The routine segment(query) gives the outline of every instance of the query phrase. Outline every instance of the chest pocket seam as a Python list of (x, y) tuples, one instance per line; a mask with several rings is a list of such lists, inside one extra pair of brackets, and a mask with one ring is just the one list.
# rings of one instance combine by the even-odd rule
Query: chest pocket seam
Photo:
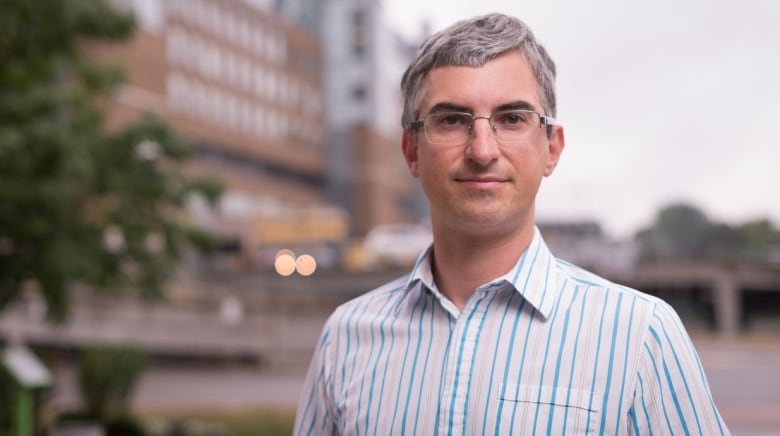
[(502, 384), (498, 395), (500, 400), (518, 402), (544, 404), (548, 404), (557, 406), (570, 407), (593, 412), (599, 412), (602, 404), (603, 394), (586, 390), (558, 388), (549, 386), (545, 386), (521, 384), (511, 384)]

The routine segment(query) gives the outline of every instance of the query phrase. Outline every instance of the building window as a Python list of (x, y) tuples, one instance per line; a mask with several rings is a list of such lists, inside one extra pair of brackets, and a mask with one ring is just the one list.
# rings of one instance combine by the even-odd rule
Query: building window
[(167, 62), (171, 65), (178, 65), (181, 58), (181, 53), (184, 48), (184, 44), (182, 32), (177, 28), (173, 28), (166, 34), (166, 54)]
[(253, 69), (250, 61), (246, 60), (242, 64), (242, 69), (241, 71), (242, 75), (241, 80), (243, 89), (248, 91), (252, 91), (252, 73)]
[(254, 131), (257, 137), (262, 137), (266, 133), (265, 124), (265, 115), (264, 111), (262, 107), (256, 107), (254, 113)]
[(195, 11), (194, 16), (194, 21), (201, 29), (205, 27), (204, 24), (206, 21), (206, 12), (204, 3), (198, 0), (196, 0), (191, 4)]
[(232, 85), (236, 83), (237, 71), (237, 61), (234, 55), (229, 52), (225, 54), (225, 78), (228, 84)]
[(177, 111), (185, 106), (184, 96), (186, 95), (185, 85), (183, 75), (176, 73), (174, 73), (167, 76), (166, 90), (168, 105), (173, 111)]
[(277, 118), (275, 112), (271, 111), (268, 115), (266, 122), (267, 131), (269, 139), (275, 139), (277, 132)]
[(205, 19), (205, 28), (212, 34), (216, 33), (216, 7), (210, 3), (206, 3), (204, 7)]
[(166, 2), (162, 2), (166, 10), (166, 14), (170, 16), (174, 16), (177, 15), (181, 8), (179, 2), (179, 0), (170, 0)]
[(353, 88), (351, 92), (353, 100), (360, 101), (364, 101), (366, 97), (366, 91), (364, 86), (359, 85), (354, 87)]
[(290, 135), (291, 126), (290, 123), (288, 116), (286, 114), (282, 114), (279, 121), (279, 129), (281, 134), (286, 137)]
[(198, 49), (197, 53), (197, 57), (196, 61), (198, 66), (198, 70), (201, 75), (207, 77), (211, 76), (210, 59), (211, 58), (210, 53), (211, 48), (209, 43), (205, 40), (200, 43), (199, 51)]
[(238, 105), (235, 97), (229, 95), (227, 98), (227, 123), (231, 128), (236, 128), (238, 124)]
[(236, 21), (232, 13), (228, 12), (225, 15), (225, 36), (227, 40), (231, 42), (235, 42), (236, 36)]
[(365, 24), (365, 18), (363, 10), (354, 10), (352, 16), (352, 53), (355, 58), (362, 58), (365, 53), (365, 49), (367, 42), (367, 28)]
[(277, 84), (276, 74), (274, 71), (270, 71), (266, 76), (266, 95), (269, 100), (273, 100), (276, 98)]
[(265, 39), (266, 45), (266, 55), (269, 60), (274, 61), (276, 60), (276, 37), (272, 34), (268, 34)]
[(213, 102), (215, 109), (215, 115), (214, 120), (219, 124), (226, 124), (226, 116), (227, 106), (226, 97), (223, 92), (217, 91), (215, 101)]
[(189, 68), (193, 70), (199, 68), (199, 57), (202, 50), (202, 45), (198, 35), (192, 34), (188, 35), (186, 55), (184, 61), (185, 65)]
[(190, 82), (190, 89), (189, 91), (191, 95), (190, 99), (193, 104), (191, 108), (191, 113), (194, 117), (203, 118), (205, 111), (206, 102), (205, 101), (205, 97), (203, 94), (203, 86), (201, 82), (195, 79)]
[(253, 127), (252, 112), (252, 105), (248, 102), (244, 100), (241, 105), (241, 126), (242, 130), (246, 133), (251, 133)]
[(213, 24), (213, 33), (218, 36), (222, 36), (225, 27), (224, 24), (224, 17), (221, 9), (218, 5), (214, 7), (214, 12), (212, 20)]
[(262, 65), (255, 68), (253, 80), (254, 84), (254, 92), (257, 97), (261, 97), (264, 96), (265, 86), (264, 78), (265, 74)]
[(256, 47), (255, 46), (256, 53), (260, 56), (267, 56), (267, 35), (262, 29), (258, 29), (256, 35), (255, 39), (255, 43)]
[(278, 86), (278, 92), (279, 102), (284, 105), (288, 105), (287, 86), (288, 81), (286, 75), (280, 74)]
[(219, 80), (223, 77), (224, 73), (223, 63), (222, 58), (222, 52), (219, 46), (215, 45), (213, 48), (213, 68), (215, 77)]
[(242, 19), (239, 23), (240, 42), (243, 47), (249, 49), (251, 46), (251, 34), (250, 27), (246, 21)]
[(297, 109), (300, 105), (300, 86), (298, 81), (292, 78), (290, 85), (290, 104)]
[(283, 63), (287, 62), (287, 39), (283, 32), (279, 37), (279, 41), (277, 45), (277, 49), (276, 58), (277, 62)]

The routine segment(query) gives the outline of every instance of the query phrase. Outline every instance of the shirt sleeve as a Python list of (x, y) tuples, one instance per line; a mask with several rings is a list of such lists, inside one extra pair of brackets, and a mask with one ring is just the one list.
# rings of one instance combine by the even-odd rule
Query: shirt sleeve
[(329, 360), (331, 347), (331, 339), (329, 326), (330, 320), (322, 332), (310, 364), (301, 393), (298, 405), (293, 435), (333, 435), (338, 434), (334, 409), (332, 405), (332, 389), (330, 373), (330, 364)]
[(713, 401), (703, 368), (695, 348), (678, 315), (668, 304), (659, 301), (652, 315), (641, 346), (633, 408), (630, 412), (632, 434), (642, 435), (655, 434), (721, 435), (730, 434)]

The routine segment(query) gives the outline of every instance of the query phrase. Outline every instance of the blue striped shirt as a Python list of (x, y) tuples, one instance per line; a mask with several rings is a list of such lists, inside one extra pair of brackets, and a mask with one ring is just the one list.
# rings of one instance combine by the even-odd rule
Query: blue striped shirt
[(295, 434), (388, 435), (536, 435), (609, 434), (666, 435), (723, 435), (729, 433), (713, 401), (697, 353), (676, 312), (661, 299), (615, 284), (556, 258), (548, 250), (537, 228), (531, 244), (510, 272), (478, 288), (461, 310), (438, 291), (431, 272), (429, 252), (423, 253), (409, 277), (396, 280), (340, 306), (327, 321), (312, 360), (303, 389), (295, 424)]

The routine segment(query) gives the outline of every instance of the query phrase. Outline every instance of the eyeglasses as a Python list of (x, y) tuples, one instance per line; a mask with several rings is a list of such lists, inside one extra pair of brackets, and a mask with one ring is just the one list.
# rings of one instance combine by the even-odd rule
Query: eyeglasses
[(527, 140), (530, 134), (542, 126), (553, 126), (557, 122), (554, 118), (542, 115), (535, 111), (519, 109), (494, 112), (488, 116), (478, 116), (465, 112), (438, 112), (429, 114), (423, 119), (415, 121), (410, 124), (410, 129), (415, 129), (423, 128), (426, 139), (433, 144), (449, 146), (460, 146), (468, 142), (472, 135), (475, 122), (479, 119), (487, 119), (492, 131), (498, 141), (505, 144), (514, 144)]

